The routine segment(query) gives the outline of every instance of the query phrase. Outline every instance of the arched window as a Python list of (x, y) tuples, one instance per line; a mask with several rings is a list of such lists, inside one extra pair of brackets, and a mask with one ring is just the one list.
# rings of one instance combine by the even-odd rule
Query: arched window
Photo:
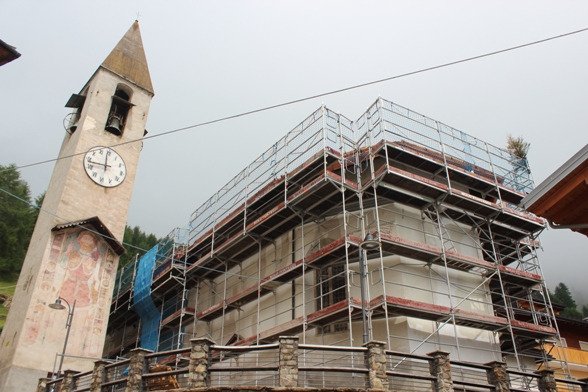
[(123, 133), (129, 111), (133, 105), (130, 101), (131, 97), (131, 91), (126, 85), (118, 85), (114, 95), (112, 97), (112, 101), (106, 124), (105, 130), (120, 137)]

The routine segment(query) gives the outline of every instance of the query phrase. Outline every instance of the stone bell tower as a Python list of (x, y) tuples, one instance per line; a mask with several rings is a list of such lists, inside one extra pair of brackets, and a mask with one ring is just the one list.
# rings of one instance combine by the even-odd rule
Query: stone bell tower
[[(67, 129), (52, 176), (31, 240), (5, 327), (0, 338), (0, 391), (34, 391), (38, 378), (47, 376), (63, 358), (62, 369), (89, 370), (102, 354), (114, 282), (119, 256), (124, 250), (121, 244), (126, 221), (150, 103), (154, 93), (144, 51), (138, 22), (136, 20), (120, 41), (94, 73), (78, 94), (73, 94), (65, 106), (73, 109)], [(65, 355), (61, 356), (66, 338), (68, 315), (71, 315), (71, 327)], [(58, 310), (48, 307), (58, 299), (69, 308)]]

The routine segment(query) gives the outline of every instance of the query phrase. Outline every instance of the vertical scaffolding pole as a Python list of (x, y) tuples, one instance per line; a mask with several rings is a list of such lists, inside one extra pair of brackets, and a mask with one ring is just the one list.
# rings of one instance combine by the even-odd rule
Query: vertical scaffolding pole
[[(341, 121), (341, 117), (338, 116), (337, 126), (341, 156), (340, 157), (341, 175), (342, 181), (339, 185), (342, 203), (342, 213), (343, 233), (345, 241), (345, 271), (346, 297), (348, 300), (348, 311), (347, 315), (348, 331), (348, 336), (350, 347), (354, 344), (352, 321), (351, 296), (351, 278), (349, 260), (349, 234), (347, 224), (347, 213), (345, 191), (346, 191), (347, 165), (347, 159)], [(357, 155), (354, 150), (354, 159)]]
[(305, 227), (304, 220), (304, 213), (300, 214), (301, 222), (301, 243), (302, 265), (302, 312), (303, 322), (302, 343), (305, 344), (306, 342), (307, 318), (306, 301), (306, 267), (307, 269), (306, 260), (305, 244), (304, 227)]
[(446, 251), (445, 240), (443, 237), (443, 232), (444, 226), (439, 211), (439, 203), (435, 202), (434, 206), (436, 219), (438, 228), (438, 232), (441, 248), (442, 254), (441, 254), (443, 262), (445, 276), (448, 292), (448, 296), (451, 312), (453, 331), (454, 329), (454, 337), (458, 356), (458, 360), (461, 360), (461, 353), (458, 335), (457, 327), (455, 321), (455, 310), (456, 312), (455, 304), (453, 299), (452, 286), (450, 281), (449, 270), (447, 262), (447, 255)]
[(522, 371), (523, 370), (521, 364), (518, 352), (517, 345), (514, 332), (512, 327), (511, 308), (509, 305), (504, 287), (504, 285), (499, 267), (500, 265), (498, 256), (493, 238), (491, 224), (490, 220), (487, 220), (486, 224), (491, 245), (494, 262), (497, 269), (497, 275), (499, 280), (499, 284), (503, 301), (505, 308), (505, 314), (507, 319), (508, 325), (508, 330), (512, 341), (514, 354), (517, 365), (517, 370)]
[(201, 281), (202, 280), (198, 279), (196, 281), (196, 287), (194, 299), (194, 309), (195, 313), (193, 321), (192, 331), (192, 335), (191, 338), (195, 338), (196, 337), (197, 329), (197, 321), (198, 323), (197, 311), (199, 302), (199, 298)]
[[(374, 208), (377, 236), (376, 240), (377, 240), (379, 244), (378, 248), (383, 299), (387, 298), (387, 290), (385, 278), (385, 272), (382, 247), (381, 246), (381, 240), (380, 236), (382, 232), (379, 207), (377, 187), (375, 175), (375, 167), (373, 147), (374, 141), (372, 136), (373, 130), (372, 125), (368, 116), (366, 116), (367, 130), (368, 157), (369, 161), (370, 179), (372, 186), (374, 196)], [(388, 307), (384, 304), (383, 308), (384, 312), (384, 323), (386, 327), (386, 341), (388, 350), (392, 350), (389, 321)], [(381, 132), (384, 133), (382, 117), (382, 99), (379, 97), (376, 103), (378, 115), (380, 118), (379, 127)], [(385, 150), (385, 163), (387, 167), (390, 164), (387, 147)], [(363, 188), (363, 184), (359, 183), (360, 188)]]
[[(571, 377), (571, 373), (565, 349), (563, 348), (561, 335), (558, 326), (557, 319), (553, 310), (552, 304), (549, 291), (547, 287), (544, 279), (542, 279), (541, 286), (542, 294), (548, 306), (547, 310), (550, 318), (550, 322), (552, 322), (552, 326), (556, 329), (556, 343), (554, 343), (559, 353), (560, 361), (564, 370), (565, 376)], [(536, 263), (540, 274), (543, 277), (542, 269), (540, 263)], [(537, 252), (533, 247), (530, 252)], [(548, 361), (544, 362), (548, 365)]]
[(256, 325), (256, 344), (259, 345), (260, 343), (260, 318), (261, 296), (261, 263), (262, 245), (260, 240), (255, 239), (258, 244), (258, 257), (257, 264), (258, 268), (257, 273), (257, 305), (256, 310), (257, 314)]
[(224, 336), (225, 320), (226, 311), (227, 305), (227, 300), (226, 302), (227, 296), (227, 286), (228, 266), (228, 262), (225, 261), (224, 264), (225, 266), (223, 290), (223, 298), (222, 317), (221, 326), (220, 343), (221, 345), (225, 344)]

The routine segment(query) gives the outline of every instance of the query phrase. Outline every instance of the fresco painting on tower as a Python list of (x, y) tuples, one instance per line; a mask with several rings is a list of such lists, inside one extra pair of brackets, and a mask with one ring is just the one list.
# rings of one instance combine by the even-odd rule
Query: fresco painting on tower
[[(62, 297), (71, 304), (75, 303), (75, 316), (73, 320), (72, 337), (72, 343), (79, 344), (79, 348), (90, 356), (100, 357), (102, 348), (97, 345), (87, 345), (92, 341), (96, 341), (91, 336), (103, 336), (107, 320), (103, 318), (104, 311), (109, 305), (111, 286), (115, 273), (114, 266), (115, 256), (105, 241), (93, 232), (77, 228), (54, 234), (51, 245), (49, 261), (45, 270), (41, 275), (41, 289), (45, 300), (49, 302), (54, 298)], [(25, 346), (41, 342), (57, 342), (63, 340), (63, 333), (58, 329), (53, 330), (47, 327), (56, 321), (56, 312), (46, 306), (47, 305), (39, 299), (27, 317), (30, 326), (25, 333), (24, 340)], [(54, 287), (54, 282), (64, 282), (58, 287)], [(60, 316), (57, 320), (62, 321)]]

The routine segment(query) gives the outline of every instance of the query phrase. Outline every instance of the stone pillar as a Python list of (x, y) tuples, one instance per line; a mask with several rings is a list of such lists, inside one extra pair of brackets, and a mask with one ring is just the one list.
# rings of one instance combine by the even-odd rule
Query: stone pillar
[(285, 387), (294, 388), (298, 386), (298, 346), (299, 338), (296, 336), (279, 336), (279, 387)]
[(441, 351), (435, 351), (427, 354), (428, 356), (432, 357), (429, 361), (431, 375), (436, 378), (434, 392), (453, 392), (454, 390), (451, 375), (451, 367), (449, 357), (449, 353)]
[(584, 383), (581, 387), (582, 392), (588, 392), (588, 378), (578, 380)]
[(489, 384), (494, 386), (494, 392), (510, 392), (510, 381), (509, 376), (507, 370), (506, 363), (497, 361), (493, 361), (485, 364), (491, 368), (487, 370), (487, 379)]
[(369, 385), (371, 389), (388, 390), (389, 385), (387, 373), (387, 359), (385, 349), (387, 343), (376, 341), (370, 341), (363, 345), (367, 348), (366, 359), (369, 372)]
[(47, 388), (47, 382), (48, 382), (52, 379), (48, 378), (40, 378), (38, 384), (37, 388), (37, 392), (46, 392)]
[(60, 392), (71, 392), (75, 391), (75, 381), (73, 377), (80, 372), (76, 371), (70, 370), (65, 370), (63, 373), (63, 380), (61, 385)]
[(195, 388), (208, 387), (210, 384), (210, 376), (209, 372), (211, 347), (215, 344), (213, 341), (207, 338), (196, 338), (190, 340), (191, 344), (191, 350), (189, 364), (189, 388)]
[(534, 372), (540, 376), (538, 382), (539, 392), (557, 392), (557, 387), (554, 375), (554, 371), (550, 369), (546, 369)]
[(131, 350), (130, 355), (129, 372), (127, 380), (127, 384), (125, 388), (125, 392), (139, 392), (143, 390), (142, 385), (143, 382), (142, 377), (146, 370), (145, 356), (153, 351), (140, 348), (135, 349)]
[(102, 392), (101, 386), (104, 381), (105, 377), (106, 369), (105, 371), (105, 366), (108, 362), (100, 360), (94, 363), (94, 366), (90, 388), (90, 392)]

